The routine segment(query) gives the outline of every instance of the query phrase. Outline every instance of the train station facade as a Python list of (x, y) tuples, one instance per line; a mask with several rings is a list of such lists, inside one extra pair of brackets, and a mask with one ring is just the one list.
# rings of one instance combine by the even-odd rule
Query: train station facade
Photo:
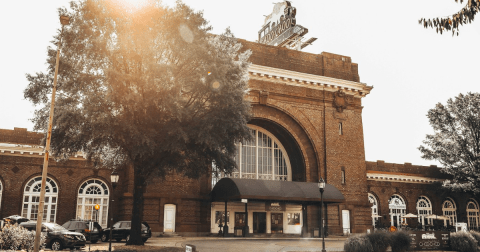
[[(143, 220), (148, 222), (154, 232), (165, 232), (201, 235), (218, 233), (220, 224), (224, 225), (226, 219), (230, 234), (247, 224), (250, 233), (276, 233), (312, 236), (315, 228), (323, 224), (329, 234), (363, 233), (378, 227), (407, 226), (414, 227), (439, 224), (439, 220), (430, 218), (433, 214), (441, 217), (440, 224), (446, 226), (465, 221), (472, 230), (479, 228), (479, 211), (478, 198), (464, 193), (452, 193), (441, 189), (441, 182), (447, 178), (438, 167), (417, 166), (410, 164), (390, 164), (382, 161), (370, 162), (365, 160), (362, 114), (362, 100), (371, 93), (372, 87), (359, 81), (358, 66), (350, 57), (326, 52), (315, 54), (298, 51), (304, 46), (298, 38), (309, 31), (294, 23), (295, 10), (285, 1), (283, 15), (266, 17), (278, 18), (277, 25), (267, 22), (259, 33), (259, 43), (240, 40), (245, 50), (251, 50), (249, 74), (249, 91), (244, 98), (250, 101), (252, 114), (249, 124), (253, 137), (251, 141), (237, 144), (237, 170), (231, 174), (218, 173), (215, 167), (209, 168), (212, 172), (193, 180), (172, 172), (164, 178), (152, 178), (144, 192), (145, 198)], [(109, 215), (116, 221), (130, 219), (133, 200), (133, 171), (128, 167), (121, 171), (119, 185), (114, 191), (110, 181), (110, 170), (95, 168), (80, 155), (61, 163), (50, 160), (47, 186), (45, 220), (61, 224), (73, 218), (94, 219), (106, 228)], [(44, 135), (16, 127), (14, 130), (0, 130), (0, 216), (21, 215), (34, 220), (37, 215), (43, 150), (39, 144)], [(327, 182), (324, 195), (324, 222), (320, 223), (320, 194), (316, 185), (321, 177)], [(98, 213), (92, 209), (97, 203), (102, 207)], [(417, 216), (413, 218), (404, 218), (409, 212)]]

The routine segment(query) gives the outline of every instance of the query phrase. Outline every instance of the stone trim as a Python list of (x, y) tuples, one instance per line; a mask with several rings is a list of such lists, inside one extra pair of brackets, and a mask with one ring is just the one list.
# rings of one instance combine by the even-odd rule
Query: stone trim
[(342, 90), (347, 94), (359, 98), (365, 97), (373, 88), (373, 86), (368, 86), (364, 83), (345, 80), (322, 76), (298, 72), (264, 66), (251, 64), (248, 71), (251, 79), (263, 79), (268, 78), (270, 82), (277, 82), (284, 83), (288, 85), (306, 87), (323, 90), (332, 91)]
[(367, 170), (367, 180), (392, 182), (405, 183), (429, 184), (436, 182), (443, 182), (444, 180), (445, 179), (441, 179), (426, 177), (407, 174), (401, 174), (387, 173), (381, 172), (383, 173), (368, 172)]

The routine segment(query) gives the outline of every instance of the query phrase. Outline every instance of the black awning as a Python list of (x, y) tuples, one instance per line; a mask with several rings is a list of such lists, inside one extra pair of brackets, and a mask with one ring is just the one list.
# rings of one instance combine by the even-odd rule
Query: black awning
[[(279, 201), (302, 202), (319, 202), (321, 201), (319, 189), (317, 183), (307, 182), (279, 181), (230, 178), (224, 178), (218, 181), (210, 194), (213, 201), (234, 201), (242, 199), (257, 200), (272, 200)], [(325, 203), (340, 203), (346, 201), (343, 195), (338, 189), (331, 185), (326, 184), (323, 195), (323, 199)]]

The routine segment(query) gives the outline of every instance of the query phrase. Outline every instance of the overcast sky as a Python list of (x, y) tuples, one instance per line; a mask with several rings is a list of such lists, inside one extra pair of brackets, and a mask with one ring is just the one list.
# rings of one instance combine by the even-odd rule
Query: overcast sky
[[(441, 35), (418, 24), (418, 18), (447, 16), (461, 9), (463, 5), (451, 0), (360, 1), (356, 0), (296, 0), (291, 3), (297, 10), (297, 23), (309, 29), (308, 36), (319, 39), (303, 51), (319, 54), (323, 51), (352, 57), (352, 61), (359, 64), (360, 81), (374, 87), (371, 93), (363, 99), (363, 123), (366, 161), (382, 160), (393, 163), (411, 163), (419, 165), (437, 164), (435, 161), (423, 160), (418, 149), (426, 135), (433, 133), (425, 114), (439, 102), (445, 103), (448, 98), (453, 98), (460, 93), (479, 92), (480, 56), (480, 21), (461, 27), (459, 36)], [(33, 106), (23, 98), (23, 91), (28, 85), (25, 74), (45, 71), (46, 49), (60, 25), (57, 14), (57, 8), (69, 5), (67, 0), (46, 0), (2, 1), (0, 11), (0, 22), (2, 30), (1, 50), (0, 129), (12, 129), (19, 126), (32, 131), (33, 124), (28, 120), (33, 117)], [(204, 10), (204, 16), (214, 28), (213, 33), (219, 34), (228, 26), (237, 37), (251, 41), (257, 40), (257, 32), (263, 24), (264, 16), (272, 12), (274, 0), (248, 0), (236, 1), (214, 0), (183, 0), (186, 4), (197, 10)], [(171, 5), (173, 0), (164, 2)]]

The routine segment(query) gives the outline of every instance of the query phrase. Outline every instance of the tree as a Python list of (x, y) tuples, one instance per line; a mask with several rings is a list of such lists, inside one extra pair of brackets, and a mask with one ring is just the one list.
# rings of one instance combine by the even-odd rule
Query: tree
[[(194, 12), (180, 1), (172, 8), (167, 8), (155, 1), (136, 10), (126, 9), (112, 0), (86, 0), (71, 3), (71, 10), (59, 9), (59, 14), (70, 16), (70, 25), (63, 31), (62, 48), (59, 70), (57, 97), (51, 142), (53, 155), (59, 159), (67, 159), (76, 152), (83, 151), (96, 166), (117, 169), (128, 166), (134, 169), (134, 183), (131, 244), (143, 244), (140, 236), (143, 207), (143, 188), (149, 178), (163, 176), (173, 171), (195, 178), (207, 173), (212, 164), (228, 173), (235, 168), (234, 156), (236, 143), (250, 137), (247, 123), (251, 105), (244, 99), (248, 82), (248, 59), (250, 51), (241, 51), (241, 46), (235, 39), (228, 29), (223, 35), (215, 36), (208, 33), (211, 29), (201, 12)], [(48, 96), (52, 88), (55, 63), (55, 49), (49, 48), (47, 57), (48, 71), (26, 76), (29, 83), (23, 94), (38, 107), (32, 120), (37, 131), (46, 131), (49, 105)], [(56, 45), (60, 38), (60, 32), (52, 42)]]
[[(422, 25), (426, 28), (430, 27), (431, 28), (435, 27), (437, 33), (443, 34), (444, 30), (447, 31), (452, 31), (452, 36), (456, 34), (459, 35), (459, 27), (464, 24), (471, 23), (474, 19), (475, 15), (480, 11), (480, 1), (476, 0), (466, 0), (469, 2), (461, 10), (454, 14), (450, 16), (438, 18), (429, 19), (421, 18), (418, 23)], [(460, 0), (460, 3), (463, 3), (463, 0)], [(455, 0), (456, 3), (459, 0)]]
[(468, 93), (467, 95), (459, 94), (454, 100), (448, 99), (446, 106), (439, 103), (435, 107), (429, 111), (427, 116), (435, 132), (433, 135), (427, 135), (423, 142), (426, 146), (420, 146), (419, 149), (422, 153), (422, 158), (430, 160), (435, 159), (441, 163), (443, 172), (452, 175), (452, 179), (444, 181), (443, 186), (456, 191), (470, 192), (476, 194), (480, 193), (480, 93)]

